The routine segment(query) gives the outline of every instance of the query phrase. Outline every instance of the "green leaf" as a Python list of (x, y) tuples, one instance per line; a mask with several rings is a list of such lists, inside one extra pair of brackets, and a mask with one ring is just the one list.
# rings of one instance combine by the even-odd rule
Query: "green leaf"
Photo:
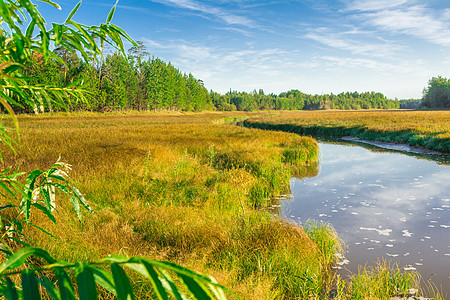
[(1, 188), (7, 192), (9, 194), (15, 199), (17, 199), (17, 197), (11, 189), (5, 184), (1, 181), (0, 182), (0, 188)]
[[(25, 242), (20, 240), (13, 237), (8, 237), (8, 239), (12, 240), (18, 243), (19, 244), (20, 244), (25, 247), (29, 247), (30, 246), (29, 244)], [(14, 230), (13, 232), (15, 232)]]
[(23, 299), (26, 300), (39, 300), (41, 299), (38, 285), (35, 275), (33, 271), (29, 269), (25, 269), (22, 273), (22, 277)]
[(143, 260), (142, 263), (145, 267), (150, 277), (151, 281), (152, 284), (157, 295), (160, 300), (164, 300), (168, 299), (168, 297), (165, 289), (157, 273), (152, 265), (147, 261)]
[(172, 297), (178, 300), (183, 300), (187, 298), (184, 294), (181, 293), (174, 283), (172, 279), (169, 275), (168, 273), (163, 270), (160, 270), (161, 275), (163, 278), (161, 281), (164, 287)]
[(54, 268), (55, 272), (57, 276), (59, 292), (60, 294), (60, 298), (63, 300), (74, 300), (76, 299), (73, 286), (72, 287), (72, 282), (69, 277), (67, 273), (64, 269), (60, 268)]
[(36, 22), (33, 20), (32, 20), (27, 28), (26, 35), (26, 37), (30, 39), (31, 38), (34, 31), (35, 25), (36, 27)]
[(117, 296), (119, 300), (130, 300), (135, 299), (131, 285), (127, 275), (123, 269), (119, 264), (115, 263), (114, 262), (111, 266), (111, 270), (113, 275), (114, 282), (117, 293)]
[(108, 272), (102, 269), (98, 268), (92, 268), (92, 270), (96, 283), (98, 284), (109, 291), (115, 295), (117, 295), (116, 289), (114, 285), (114, 280), (112, 275)]
[[(61, 191), (65, 194), (68, 195), (69, 191), (67, 187), (58, 183), (52, 183), (52, 185), (59, 189)], [(51, 178), (51, 176), (48, 177)]]
[(61, 10), (61, 7), (56, 3), (49, 0), (37, 0), (51, 5), (59, 10)]
[(52, 222), (56, 224), (56, 220), (54, 216), (51, 211), (46, 207), (38, 203), (32, 203), (31, 206), (35, 207), (43, 212)]
[(73, 196), (70, 196), (69, 199), (73, 206), (79, 220), (81, 221), (82, 217), (80, 210), (79, 202), (77, 197)]
[(86, 263), (77, 263), (76, 270), (76, 282), (77, 280), (79, 299), (82, 300), (97, 300), (97, 293), (95, 281), (91, 267)]
[(50, 233), (45, 230), (42, 228), (34, 224), (30, 223), (28, 224), (36, 228), (46, 234), (55, 239), (58, 239)]
[(4, 297), (8, 300), (16, 300), (20, 299), (18, 297), (17, 290), (14, 284), (9, 277), (6, 277), (6, 289)]
[(180, 275), (180, 277), (185, 285), (196, 299), (203, 300), (208, 300), (212, 299), (210, 295), (209, 296), (209, 292), (205, 286), (201, 285), (191, 277), (184, 275)]
[(115, 5), (112, 8), (108, 15), (107, 19), (106, 24), (109, 24), (111, 21), (114, 15), (116, 7), (117, 6), (118, 0), (117, 0)]
[(48, 277), (41, 273), (40, 272), (40, 277), (42, 278), (37, 278), (37, 279), (46, 290), (49, 295), (51, 299), (57, 299), (59, 298), (59, 294), (58, 290), (53, 283), (53, 282), (48, 279)]
[(55, 263), (56, 261), (50, 256), (48, 252), (40, 248), (26, 247), (16, 252), (0, 265), (0, 275), (6, 270), (18, 268), (24, 264), (27, 258), (33, 255), (43, 258), (50, 263)]
[(92, 213), (93, 211), (83, 196), (76, 187), (72, 186), (70, 186), (74, 194), (77, 198), (83, 205), (88, 211)]
[(44, 173), (40, 170), (33, 170), (27, 177), (24, 190), (24, 195), (22, 199), (20, 207), (21, 207), (23, 214), (24, 212), (25, 221), (28, 222), (30, 217), (31, 209), (31, 205), (32, 195), (37, 178)]
[(71, 20), (74, 15), (78, 10), (82, 2), (80, 1), (72, 10), (67, 18), (65, 22), (66, 23)]

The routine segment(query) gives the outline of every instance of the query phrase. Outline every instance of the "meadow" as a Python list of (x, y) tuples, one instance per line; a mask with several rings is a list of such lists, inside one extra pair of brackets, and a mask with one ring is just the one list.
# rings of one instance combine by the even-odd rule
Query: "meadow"
[(303, 135), (340, 137), (347, 136), (352, 136), (368, 140), (387, 142), (404, 143), (415, 146), (446, 152), (450, 152), (450, 111), (426, 111), (390, 110), (344, 111), (328, 111), (312, 111), (282, 112), (264, 116), (252, 117), (244, 121), (244, 125), (248, 127), (277, 130), (297, 133)]
[[(66, 261), (93, 261), (111, 253), (170, 261), (213, 276), (223, 285), (232, 291), (231, 298), (266, 299), (327, 298), (332, 294), (337, 298), (350, 298), (361, 299), (406, 294), (409, 288), (418, 286), (418, 274), (402, 272), (382, 264), (378, 270), (357, 274), (347, 282), (338, 277), (332, 268), (343, 251), (343, 245), (331, 225), (314, 223), (297, 224), (276, 217), (270, 212), (278, 197), (289, 193), (289, 181), (292, 176), (313, 176), (317, 173), (318, 145), (314, 139), (289, 133), (244, 128), (229, 124), (251, 117), (273, 117), (266, 113), (146, 113), (130, 112), (118, 114), (82, 113), (33, 116), (20, 115), (21, 141), (16, 155), (4, 148), (4, 166), (20, 166), (20, 170), (46, 169), (59, 158), (72, 165), (71, 176), (73, 183), (82, 191), (95, 213), (84, 212), (82, 222), (78, 220), (69, 202), (60, 197), (56, 205), (57, 224), (53, 224), (46, 216), (37, 211), (33, 213), (33, 222), (49, 231), (54, 238), (33, 227), (25, 229), (30, 242), (50, 252), (56, 259)], [(150, 284), (138, 276), (131, 275), (136, 296), (141, 299), (153, 298)], [(12, 208), (0, 211), (3, 217), (17, 213)], [(104, 289), (100, 295), (105, 299), (113, 297)]]
[[(292, 174), (298, 167), (317, 160), (318, 148), (315, 140), (291, 134), (270, 132), (219, 124), (235, 119), (234, 115), (210, 113), (194, 114), (135, 114), (122, 115), (84, 114), (76, 115), (20, 116), (21, 134), (21, 145), (16, 155), (4, 151), (5, 166), (20, 166), (20, 170), (45, 169), (58, 159), (72, 164), (71, 178), (89, 202), (95, 213), (84, 213), (83, 220), (79, 223), (68, 202), (57, 202), (57, 225), (36, 211), (33, 222), (48, 230), (56, 240), (38, 230), (29, 229), (28, 234), (35, 243), (47, 250), (58, 259), (68, 261), (92, 261), (110, 253), (169, 260), (211, 275), (238, 295), (258, 299), (267, 299), (275, 297), (310, 296), (324, 294), (325, 286), (330, 282), (329, 271), (340, 244), (331, 227), (310, 225), (315, 234), (313, 238), (300, 227), (274, 217), (264, 208), (273, 203), (275, 196), (289, 193), (288, 184)], [(151, 289), (138, 278), (134, 278), (135, 290), (140, 298), (151, 297)]]

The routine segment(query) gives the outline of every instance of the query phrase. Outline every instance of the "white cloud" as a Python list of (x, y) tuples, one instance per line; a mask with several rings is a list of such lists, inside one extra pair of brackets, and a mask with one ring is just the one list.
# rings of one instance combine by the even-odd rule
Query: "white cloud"
[(405, 9), (399, 9), (389, 10), (366, 14), (365, 16), (369, 18), (368, 22), (384, 30), (396, 33), (402, 33), (421, 38), (433, 43), (441, 45), (450, 46), (450, 29), (448, 22), (440, 21), (439, 16), (422, 6), (413, 6)]
[(191, 10), (196, 11), (202, 13), (206, 15), (211, 15), (220, 19), (228, 25), (238, 25), (252, 28), (256, 28), (256, 24), (250, 19), (246, 17), (231, 13), (221, 8), (203, 4), (198, 1), (192, 0), (164, 0), (166, 1), (158, 0), (149, 0), (151, 1), (159, 3), (166, 5), (169, 5)]
[(348, 9), (352, 10), (365, 11), (378, 11), (400, 6), (412, 1), (408, 0), (357, 0), (348, 4)]
[(390, 57), (394, 52), (403, 49), (397, 44), (387, 42), (377, 43), (368, 43), (365, 36), (367, 33), (353, 29), (349, 32), (332, 32), (327, 29), (321, 28), (322, 29), (314, 30), (304, 36), (329, 47), (350, 51), (354, 54), (374, 56), (377, 57)]
[(438, 45), (450, 46), (450, 28), (449, 23), (450, 13), (448, 9), (442, 10), (433, 9), (423, 4), (418, 5), (416, 0), (373, 0), (369, 1), (363, 0), (356, 0), (347, 4), (347, 11), (352, 12), (358, 12), (354, 16), (368, 25), (374, 26), (375, 28), (395, 34), (404, 34), (423, 39)]

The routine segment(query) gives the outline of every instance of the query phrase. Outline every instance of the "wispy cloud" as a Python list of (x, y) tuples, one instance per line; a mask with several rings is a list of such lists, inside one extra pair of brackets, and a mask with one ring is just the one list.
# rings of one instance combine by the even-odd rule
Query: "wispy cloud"
[(156, 51), (162, 55), (167, 54), (174, 66), (178, 67), (182, 72), (191, 72), (197, 77), (214, 86), (227, 86), (228, 88), (250, 90), (264, 86), (263, 81), (274, 81), (284, 73), (282, 66), (286, 66), (293, 65), (295, 60), (292, 57), (295, 53), (276, 48), (256, 49), (250, 45), (243, 49), (224, 48), (212, 45), (207, 46), (190, 41), (182, 40), (174, 40), (163, 42), (158, 42), (144, 38), (143, 40), (146, 46), (152, 51)]
[(365, 11), (376, 11), (388, 9), (400, 6), (409, 2), (411, 2), (411, 0), (355, 0), (348, 4), (348, 8), (352, 10)]
[(220, 19), (228, 25), (238, 25), (253, 28), (257, 27), (253, 20), (241, 15), (235, 14), (217, 6), (213, 6), (204, 4), (194, 0), (150, 0), (150, 1), (172, 6), (190, 10), (198, 12), (209, 16), (213, 16)]
[(312, 30), (303, 37), (305, 37), (332, 48), (336, 48), (349, 51), (354, 54), (365, 55), (379, 57), (385, 57), (391, 55), (396, 51), (400, 50), (401, 46), (391, 43), (382, 41), (378, 43), (374, 43), (373, 40), (377, 40), (372, 38), (370, 43), (365, 40), (368, 33), (354, 29), (350, 31), (337, 31), (333, 29), (322, 28)]
[(359, 19), (364, 21), (365, 24), (373, 26), (380, 30), (386, 31), (395, 34), (404, 34), (423, 39), (435, 44), (446, 46), (450, 46), (450, 26), (448, 21), (450, 16), (449, 10), (434, 10), (422, 4), (418, 5), (416, 0), (374, 0), (370, 1), (356, 0), (347, 5), (347, 10), (360, 13)]
[(398, 61), (397, 59), (395, 63), (391, 63), (379, 60), (374, 59), (362, 58), (348, 57), (334, 56), (322, 56), (315, 58), (320, 61), (319, 65), (320, 65), (326, 69), (333, 70), (371, 70), (376, 71), (380, 74), (401, 73), (406, 74), (412, 71), (416, 68), (421, 65), (420, 61), (414, 61), (413, 65), (411, 61)]

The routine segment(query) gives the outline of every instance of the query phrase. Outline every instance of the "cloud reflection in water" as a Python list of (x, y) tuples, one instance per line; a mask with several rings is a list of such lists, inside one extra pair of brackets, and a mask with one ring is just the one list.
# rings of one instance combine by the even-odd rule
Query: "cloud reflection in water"
[(324, 143), (320, 143), (321, 153), (319, 173), (316, 177), (290, 180), (293, 198), (284, 202), (281, 207), (282, 214), (304, 222), (308, 219), (318, 220), (332, 224), (348, 248), (347, 258), (350, 262), (346, 267), (356, 273), (358, 265), (376, 262), (378, 258), (385, 258), (409, 269), (417, 269), (425, 279), (434, 274), (433, 281), (437, 284), (447, 288), (446, 292), (450, 292), (450, 166), (397, 153), (376, 152), (360, 147)]

